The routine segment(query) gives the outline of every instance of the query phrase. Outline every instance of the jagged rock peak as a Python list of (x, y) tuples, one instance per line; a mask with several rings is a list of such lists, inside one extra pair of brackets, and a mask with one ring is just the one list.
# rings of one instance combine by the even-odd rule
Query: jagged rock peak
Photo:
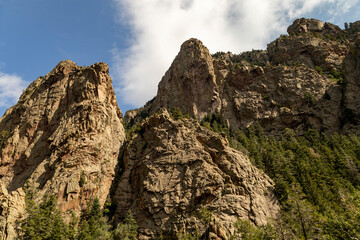
[(181, 55), (190, 56), (194, 58), (201, 57), (208, 57), (208, 55), (210, 55), (208, 48), (204, 45), (203, 45), (202, 41), (199, 40), (195, 38), (191, 38), (183, 43), (180, 50), (179, 56)]
[(125, 134), (122, 122), (122, 114), (117, 104), (107, 64), (99, 63), (86, 67), (80, 67), (70, 60), (60, 62), (50, 73), (37, 79), (25, 90), (17, 104), (8, 110), (0, 120), (0, 130), (7, 132), (7, 138), (0, 152), (0, 185), (5, 187), (9, 192), (8, 196), (13, 196), (13, 192), (25, 187), (25, 184), (37, 189), (38, 194), (37, 198), (39, 202), (44, 194), (56, 194), (58, 208), (64, 212), (72, 210), (78, 213), (83, 209), (90, 198), (98, 197), (101, 203), (105, 202), (113, 179), (120, 149), (125, 139)]
[(169, 69), (159, 84), (158, 89), (158, 93), (153, 106), (154, 111), (153, 113), (163, 107), (168, 108), (177, 107), (193, 116), (203, 117), (209, 112), (215, 111), (215, 109), (219, 109), (220, 104), (218, 96), (218, 86), (215, 75), (212, 56), (202, 42), (193, 38), (182, 44), (180, 51)]
[(292, 25), (289, 26), (287, 30), (288, 34), (298, 34), (312, 32), (326, 34), (326, 33), (331, 34), (336, 34), (342, 31), (341, 30), (338, 26), (327, 22), (325, 24), (320, 20), (312, 18), (308, 19), (304, 18), (300, 18), (295, 20)]
[(311, 19), (302, 18), (300, 19), (296, 19), (293, 23), (293, 24), (288, 27), (287, 31), (289, 34), (294, 33), (298, 33), (309, 32), (313, 31), (314, 32), (319, 32), (323, 29), (324, 25), (325, 24), (321, 21), (316, 19), (311, 18)]

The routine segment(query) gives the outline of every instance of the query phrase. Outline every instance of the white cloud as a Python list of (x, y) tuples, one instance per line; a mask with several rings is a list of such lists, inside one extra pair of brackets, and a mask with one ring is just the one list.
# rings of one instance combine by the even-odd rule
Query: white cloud
[(265, 48), (267, 43), (275, 38), (281, 33), (285, 33), (288, 25), (296, 18), (301, 17), (314, 11), (323, 9), (329, 14), (330, 7), (336, 7), (336, 14), (342, 14), (360, 0), (218, 0), (113, 0), (116, 4), (119, 16), (118, 21), (131, 27), (132, 35), (129, 41), (130, 47), (125, 51), (114, 50), (115, 81), (119, 79), (121, 87), (120, 94), (123, 102), (139, 107), (156, 95), (157, 85), (179, 50), (181, 43), (192, 37), (202, 40), (212, 53), (219, 51), (231, 51), (236, 53), (253, 49)]
[(26, 82), (22, 80), (22, 78), (16, 75), (7, 74), (0, 72), (0, 107), (8, 107), (16, 103), (18, 100), (22, 92), (26, 87)]

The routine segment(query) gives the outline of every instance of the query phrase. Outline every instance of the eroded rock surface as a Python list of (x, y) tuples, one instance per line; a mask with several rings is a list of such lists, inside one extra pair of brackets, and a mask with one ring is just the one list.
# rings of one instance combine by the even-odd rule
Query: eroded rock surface
[[(356, 104), (359, 100), (356, 89), (358, 77), (357, 68), (356, 46), (354, 37), (358, 24), (353, 22), (348, 30), (343, 30), (332, 24), (313, 19), (298, 19), (288, 28), (289, 36), (282, 36), (268, 45), (267, 50), (248, 52), (238, 55), (227, 53), (217, 53), (212, 56), (202, 42), (196, 39), (190, 39), (183, 44), (178, 55), (159, 84), (157, 97), (137, 111), (132, 111), (128, 119), (136, 119), (140, 115), (145, 116), (156, 112), (161, 108), (178, 108), (184, 113), (202, 120), (208, 114), (217, 114), (227, 121), (229, 127), (233, 129), (246, 129), (257, 121), (269, 133), (280, 134), (286, 128), (294, 129), (297, 134), (302, 134), (306, 129), (311, 128), (328, 133), (341, 132), (346, 132), (346, 122), (355, 122), (359, 121)], [(354, 127), (352, 132), (359, 132)]]
[(219, 97), (219, 93), (218, 82), (217, 84), (212, 58), (207, 48), (203, 45), (201, 41), (195, 39), (191, 39), (182, 44), (181, 49), (170, 68), (166, 73), (162, 80), (159, 84), (157, 96), (154, 103), (154, 108), (156, 109), (173, 105), (176, 106), (182, 104), (181, 108), (184, 112), (201, 117), (205, 117), (209, 112), (220, 111), (221, 101)]
[(0, 238), (5, 240), (13, 240), (17, 239), (17, 233), (20, 227), (18, 221), (25, 213), (25, 193), (22, 188), (16, 189), (18, 190), (13, 191), (9, 194), (6, 188), (2, 184), (0, 187)]
[(176, 239), (176, 233), (184, 229), (194, 232), (196, 228), (202, 235), (210, 225), (201, 220), (200, 211), (205, 208), (211, 212), (211, 231), (216, 229), (218, 239), (227, 239), (226, 233), (231, 232), (233, 228), (232, 224), (239, 218), (248, 219), (259, 225), (264, 224), (270, 219), (276, 217), (279, 207), (273, 193), (273, 183), (270, 178), (253, 166), (245, 155), (231, 148), (226, 138), (199, 125), (196, 121), (189, 119), (177, 120), (171, 119), (166, 110), (161, 110), (143, 123), (140, 130), (131, 140), (127, 146), (123, 158), (123, 171), (114, 198), (115, 202), (119, 203), (116, 215), (123, 218), (129, 208), (133, 212), (139, 225), (140, 239), (157, 239), (162, 232), (164, 239)]
[(122, 114), (116, 102), (108, 67), (105, 63), (98, 63), (88, 67), (79, 67), (73, 62), (68, 60), (60, 63), (47, 75), (36, 80), (25, 90), (17, 104), (8, 110), (0, 120), (0, 128), (9, 133), (0, 153), (0, 184), (6, 188), (10, 195), (27, 185), (37, 189), (39, 202), (45, 193), (50, 194), (56, 194), (59, 209), (64, 212), (74, 210), (77, 214), (84, 207), (90, 198), (98, 197), (101, 203), (105, 202), (114, 176), (115, 168), (118, 162), (118, 156), (121, 145), (124, 141), (125, 135), (122, 123)]

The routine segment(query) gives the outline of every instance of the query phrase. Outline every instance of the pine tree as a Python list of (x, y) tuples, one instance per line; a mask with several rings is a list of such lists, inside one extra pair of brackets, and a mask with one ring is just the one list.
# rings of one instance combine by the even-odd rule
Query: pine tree
[(138, 227), (138, 226), (131, 211), (129, 210), (124, 221), (124, 223), (119, 223), (114, 231), (114, 239), (117, 240), (135, 240), (137, 239), (138, 231), (137, 233)]
[(27, 196), (26, 201), (26, 205), (27, 217), (21, 222), (22, 230), (22, 239), (29, 240), (40, 240), (44, 239), (53, 240), (74, 239), (74, 230), (73, 226), (69, 227), (63, 220), (60, 211), (56, 207), (56, 203), (55, 196), (51, 195), (45, 195), (41, 204), (37, 205), (31, 197)]
[(86, 211), (82, 214), (80, 224), (78, 228), (78, 234), (77, 239), (82, 240), (104, 240), (111, 239), (110, 229), (111, 227), (106, 221), (105, 217), (103, 215), (100, 204), (98, 198), (95, 198), (90, 205)]

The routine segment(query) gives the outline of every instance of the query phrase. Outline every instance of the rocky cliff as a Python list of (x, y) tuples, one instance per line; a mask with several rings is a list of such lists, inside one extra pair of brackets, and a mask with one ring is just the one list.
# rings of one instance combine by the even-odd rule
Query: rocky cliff
[[(182, 45), (179, 53), (159, 84), (157, 96), (142, 108), (130, 111), (125, 116), (126, 126), (133, 126), (133, 132), (126, 141), (122, 114), (117, 104), (108, 67), (105, 63), (98, 63), (88, 67), (80, 67), (68, 60), (60, 63), (48, 74), (35, 80), (24, 92), (16, 105), (9, 109), (0, 120), (0, 235), (2, 239), (15, 239), (18, 229), (17, 221), (25, 215), (25, 198), (27, 190), (35, 190), (35, 200), (39, 203), (45, 194), (55, 194), (58, 209), (66, 216), (72, 211), (79, 215), (91, 198), (98, 197), (102, 206), (109, 199), (116, 208), (112, 219), (115, 224), (123, 220), (128, 210), (132, 212), (139, 226), (139, 239), (175, 239), (180, 232), (197, 233), (211, 239), (227, 239), (234, 230), (234, 223), (238, 218), (249, 220), (256, 225), (262, 225), (277, 217), (280, 207), (274, 193), (274, 183), (267, 175), (252, 165), (245, 154), (231, 148), (225, 134), (219, 134), (199, 125), (199, 121), (210, 115), (217, 115), (231, 130), (246, 129), (257, 122), (262, 126), (265, 134), (273, 134), (278, 138), (286, 127), (294, 130), (293, 138), (310, 128), (327, 133), (360, 133), (360, 99), (358, 95), (360, 88), (360, 22), (350, 24), (349, 28), (343, 30), (332, 24), (312, 19), (298, 19), (288, 29), (288, 34), (280, 37), (268, 45), (266, 50), (257, 50), (240, 54), (218, 53), (211, 55), (202, 42), (192, 38)], [(180, 118), (165, 109), (178, 109), (191, 118)], [(322, 157), (307, 145), (302, 151), (309, 151), (316, 157)], [(356, 164), (347, 158), (347, 163), (357, 175)], [(287, 151), (286, 157), (290, 164), (294, 157)]]
[[(200, 126), (197, 121), (190, 119), (173, 120), (166, 110), (161, 110), (142, 123), (141, 128), (130, 140), (125, 149), (121, 176), (113, 199), (118, 205), (116, 217), (124, 217), (129, 208), (135, 215), (139, 228), (139, 239), (158, 239), (161, 233), (165, 239), (176, 239), (176, 234), (180, 231), (193, 232), (205, 236), (206, 231), (210, 231), (211, 239), (228, 239), (230, 233), (233, 233), (234, 223), (239, 218), (248, 219), (258, 225), (262, 225), (275, 218), (279, 210), (279, 205), (273, 193), (274, 187), (270, 178), (253, 166), (245, 155), (231, 148), (226, 138)], [(211, 213), (211, 222), (206, 222), (201, 216), (200, 212), (205, 209)]]
[[(98, 197), (102, 206), (107, 199), (117, 206), (114, 218), (115, 222), (122, 220), (128, 210), (132, 211), (139, 226), (139, 239), (156, 239), (161, 232), (166, 239), (174, 239), (180, 230), (193, 232), (198, 231), (202, 235), (210, 234), (215, 238), (227, 239), (233, 230), (233, 223), (240, 217), (261, 225), (276, 217), (280, 207), (273, 193), (274, 188), (273, 183), (264, 173), (256, 169), (245, 155), (230, 148), (226, 138), (200, 126), (197, 121), (188, 119), (180, 120), (172, 120), (167, 111), (163, 110), (141, 124), (140, 129), (126, 144), (121, 112), (117, 105), (106, 63), (100, 63), (87, 67), (79, 67), (69, 60), (58, 64), (49, 74), (36, 80), (25, 90), (17, 104), (8, 110), (0, 120), (1, 132), (1, 161), (0, 165), (1, 181), (1, 236), (5, 239), (14, 239), (19, 228), (16, 222), (24, 216), (26, 191), (35, 190), (35, 200), (39, 203), (45, 194), (55, 194), (58, 208), (65, 214), (74, 212), (78, 215), (86, 208), (89, 200)], [(205, 210), (212, 213), (211, 223), (201, 219), (200, 212)], [(113, 182), (116, 171), (119, 177)], [(110, 189), (114, 189), (114, 193), (110, 196)]]
[(44, 194), (56, 194), (59, 209), (64, 212), (72, 210), (79, 214), (81, 209), (85, 208), (88, 200), (97, 196), (103, 205), (108, 195), (118, 161), (118, 156), (120, 148), (125, 139), (124, 129), (122, 123), (122, 113), (118, 107), (112, 85), (111, 79), (108, 74), (109, 68), (105, 63), (99, 63), (85, 68), (79, 67), (69, 60), (60, 63), (47, 75), (36, 80), (25, 90), (17, 104), (8, 110), (0, 120), (0, 127), (2, 131), (7, 133), (0, 154), (0, 169), (2, 193), (0, 197), (2, 206), (2, 239), (9, 239), (13, 237), (12, 225), (19, 214), (23, 214), (24, 198), (24, 189), (29, 188), (36, 189), (36, 196), (39, 202)]
[[(247, 52), (239, 55), (220, 53), (211, 55), (206, 47), (198, 39), (190, 39), (183, 44), (179, 53), (159, 84), (157, 97), (137, 112), (152, 114), (162, 108), (178, 108), (183, 112), (202, 120), (207, 114), (215, 114), (219, 115), (228, 122), (228, 126), (234, 129), (245, 129), (257, 122), (265, 128), (266, 132), (280, 133), (285, 128), (295, 129), (298, 134), (309, 128), (329, 133), (340, 132), (360, 132), (349, 125), (359, 121), (355, 105), (359, 103), (360, 99), (356, 96), (359, 79), (357, 74), (356, 57), (358, 50), (358, 23), (351, 24), (349, 29), (343, 30), (332, 24), (313, 19), (297, 19), (288, 29), (289, 35), (282, 36), (267, 46), (267, 50)], [(130, 119), (134, 117), (134, 111), (131, 117), (125, 116)]]

